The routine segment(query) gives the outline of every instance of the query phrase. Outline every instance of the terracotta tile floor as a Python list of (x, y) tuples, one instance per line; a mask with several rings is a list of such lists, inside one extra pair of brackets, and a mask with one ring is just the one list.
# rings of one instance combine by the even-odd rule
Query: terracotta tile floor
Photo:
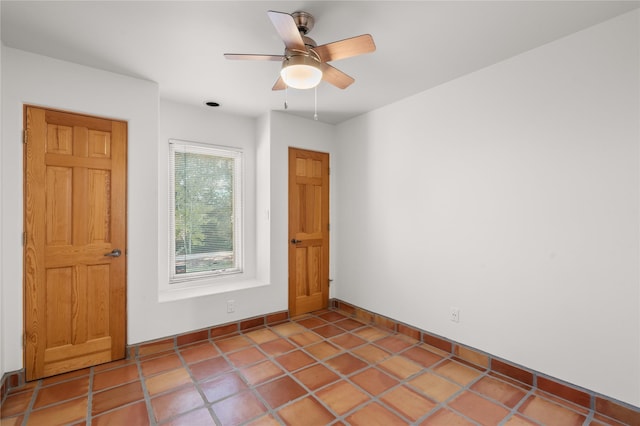
[(436, 349), (407, 337), (349, 319), (334, 311), (323, 311), (271, 326), (171, 349), (163, 346), (164, 352), (145, 355), (33, 382), (11, 391), (2, 403), (0, 425), (186, 425), (190, 426), (215, 425), (403, 425), (619, 425), (583, 408), (526, 385), (474, 367)]

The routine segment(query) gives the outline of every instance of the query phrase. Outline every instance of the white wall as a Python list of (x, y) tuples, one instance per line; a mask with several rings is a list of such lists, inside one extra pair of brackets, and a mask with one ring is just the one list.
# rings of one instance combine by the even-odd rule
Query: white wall
[[(640, 402), (640, 350), (639, 203), (640, 185), (639, 28), (640, 14), (636, 11), (339, 125), (336, 168), (340, 174), (338, 190), (338, 244), (336, 297), (567, 381), (638, 406)], [(448, 321), (451, 306), (460, 307), (460, 323)]]

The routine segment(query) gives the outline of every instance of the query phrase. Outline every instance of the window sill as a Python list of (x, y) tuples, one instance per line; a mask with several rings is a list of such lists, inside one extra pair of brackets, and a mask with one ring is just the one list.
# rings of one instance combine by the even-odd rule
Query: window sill
[(262, 287), (270, 284), (263, 281), (259, 281), (255, 279), (246, 279), (238, 281), (218, 282), (213, 283), (204, 281), (202, 285), (196, 285), (184, 286), (174, 289), (165, 287), (159, 291), (158, 300), (161, 303), (212, 295), (253, 288)]

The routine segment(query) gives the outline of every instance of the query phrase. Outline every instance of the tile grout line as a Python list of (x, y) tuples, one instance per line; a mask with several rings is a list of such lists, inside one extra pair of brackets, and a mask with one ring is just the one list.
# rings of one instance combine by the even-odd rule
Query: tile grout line
[[(276, 356), (273, 356), (267, 353), (256, 342), (255, 347), (266, 356), (268, 360), (272, 362), (277, 366), (286, 374), (283, 375), (287, 376), (308, 392), (275, 408), (271, 408), (268, 403), (257, 390), (257, 387), (273, 382), (279, 379), (283, 376), (278, 376), (256, 385), (254, 387), (261, 400), (269, 410), (270, 414), (282, 425), (286, 424), (277, 412), (296, 402), (305, 398), (306, 397), (311, 396), (311, 391), (293, 375), (293, 372), (284, 367), (281, 363), (276, 360)], [(300, 349), (296, 342), (288, 338), (291, 336), (285, 336), (281, 335), (276, 331), (270, 329), (273, 333), (293, 345), (293, 349), (287, 352), (277, 355), (280, 356), (288, 354)], [(294, 371), (301, 371), (308, 366), (304, 366)], [(313, 358), (312, 354), (306, 354)]]
[[(277, 407), (272, 409), (275, 415), (279, 411), (305, 398), (310, 397), (315, 400), (331, 413), (335, 413), (335, 419), (331, 423), (338, 421), (341, 416), (338, 415), (319, 398), (314, 394), (319, 390), (329, 387), (338, 380), (334, 381), (322, 386), (314, 391), (309, 388), (293, 374), (304, 370), (316, 364), (322, 365), (322, 360), (307, 351), (303, 348), (317, 343), (315, 342), (303, 347), (289, 337), (308, 332), (312, 332), (321, 337), (320, 342), (327, 342), (328, 339), (316, 333), (311, 329), (305, 326), (299, 325), (307, 330), (300, 333), (296, 333), (285, 336), (275, 331), (273, 332), (293, 345), (295, 347), (289, 351), (277, 356), (282, 356), (296, 351), (300, 351), (311, 358), (315, 362), (310, 365), (305, 365), (295, 370), (290, 371), (274, 358), (271, 360), (281, 367), (286, 376), (287, 376), (306, 391), (306, 393)], [(279, 376), (268, 381), (261, 383), (260, 386), (277, 380), (283, 376)], [(292, 323), (298, 324), (298, 321), (292, 321)], [(315, 327), (317, 328), (328, 324), (329, 323)], [(272, 356), (264, 352), (268, 357)], [(281, 421), (280, 416), (278, 416), (278, 420)]]
[[(380, 368), (381, 362), (389, 360), (395, 356), (399, 356), (403, 352), (416, 345), (417, 342), (400, 351), (394, 352), (388, 352), (392, 349), (387, 348), (376, 343), (389, 337), (396, 336), (396, 332), (379, 327), (372, 327), (386, 332), (386, 336), (373, 340), (369, 340), (363, 339), (365, 343), (345, 350), (350, 354), (366, 363), (364, 368), (355, 371), (345, 378), (349, 383), (364, 391), (366, 395), (370, 396), (368, 400), (354, 407), (343, 415), (345, 418), (354, 414), (366, 406), (374, 402), (379, 404), (400, 418), (406, 421), (408, 419), (405, 414), (401, 413), (393, 407), (392, 407), (382, 400), (383, 396), (392, 392), (406, 385), (408, 379), (418, 374), (415, 373), (403, 379), (396, 376), (392, 373)], [(368, 369), (375, 369), (379, 372), (388, 376), (397, 381), (394, 385), (378, 394), (374, 395), (351, 380), (352, 377), (367, 370)], [(387, 353), (387, 356), (374, 364), (371, 362), (353, 353), (353, 350), (366, 346), (371, 346)], [(362, 338), (352, 331), (364, 327), (359, 327), (353, 330), (348, 330), (347, 333)], [(362, 326), (368, 326), (366, 323)]]
[[(334, 344), (331, 339), (347, 334), (357, 337), (365, 341), (360, 345), (349, 348), (342, 347), (344, 352), (320, 361), (327, 369), (334, 370), (330, 365), (324, 365), (326, 361), (335, 358), (344, 354), (348, 354), (365, 363), (365, 367), (353, 371), (348, 375), (340, 374), (341, 378), (346, 382), (364, 392), (368, 399), (353, 407), (337, 418), (339, 420), (346, 421), (347, 418), (372, 403), (377, 403), (402, 419), (406, 421), (407, 417), (390, 406), (380, 399), (380, 397), (397, 389), (403, 386), (406, 379), (398, 379), (396, 384), (380, 393), (379, 395), (375, 395), (362, 388), (351, 380), (352, 377), (365, 371), (368, 369), (373, 368), (382, 373), (388, 375), (386, 371), (381, 370), (378, 366), (379, 362), (373, 365), (368, 361), (351, 352), (354, 350), (369, 345), (387, 352), (388, 349), (375, 344), (375, 342), (394, 335), (394, 331), (389, 331), (386, 336), (380, 338), (374, 341), (368, 341), (358, 336), (350, 330), (347, 330), (343, 333), (324, 339)], [(328, 388), (336, 382), (334, 382), (316, 390), (315, 392)], [(388, 353), (389, 356), (384, 359), (389, 359), (394, 356), (394, 353)], [(340, 328), (334, 321), (330, 324)], [(359, 327), (355, 329), (362, 328), (367, 325), (363, 324), (363, 327)]]
[[(451, 353), (427, 367), (423, 366), (412, 360), (408, 359), (421, 367), (420, 371), (413, 374), (404, 379), (401, 379), (398, 385), (384, 391), (378, 397), (382, 396), (389, 393), (394, 389), (404, 386), (411, 390), (416, 391), (422, 396), (429, 400), (436, 402), (435, 406), (428, 412), (419, 417), (417, 421), (428, 418), (436, 413), (439, 407), (446, 408), (459, 414), (464, 418), (477, 425), (478, 423), (448, 406), (447, 402), (454, 399), (465, 390), (465, 386), (456, 382), (451, 378), (443, 375), (435, 371), (435, 368), (448, 362), (453, 362)], [(411, 385), (410, 380), (414, 379), (428, 372), (461, 388), (444, 400), (440, 402), (432, 400), (429, 395)], [(412, 339), (417, 341), (410, 346), (398, 352), (392, 352), (388, 359), (394, 356), (402, 356), (403, 353), (414, 347), (419, 348), (422, 342), (416, 339)], [(386, 351), (387, 348), (376, 343), (385, 338), (381, 338), (371, 342), (373, 345)], [(389, 336), (400, 336), (401, 334), (396, 331), (391, 331)], [(384, 401), (380, 401), (383, 406), (388, 407)], [(373, 367), (377, 368), (377, 364)]]
[[(314, 332), (322, 338), (322, 341), (340, 348), (340, 352), (321, 360), (312, 354), (308, 354), (318, 361), (316, 362), (332, 372), (336, 373), (338, 379), (316, 389), (310, 393), (321, 405), (331, 413), (335, 413), (335, 420), (331, 423), (346, 422), (346, 418), (355, 410), (371, 403), (373, 396), (354, 407), (341, 415), (329, 407), (316, 393), (329, 388), (339, 382), (344, 381), (359, 389), (360, 387), (353, 383), (348, 376), (334, 369), (327, 361), (336, 358), (345, 354), (349, 354), (359, 360), (364, 361), (352, 354), (350, 349), (345, 348), (329, 340), (347, 333), (352, 334), (348, 329), (344, 332), (337, 335), (325, 337), (316, 332)], [(342, 328), (335, 325), (335, 322), (327, 321), (314, 315), (317, 318), (328, 323), (309, 329), (313, 333), (313, 329), (323, 327), (327, 325), (332, 325), (342, 329)], [(363, 371), (369, 366), (367, 362), (365, 367), (350, 373), (350, 377), (362, 371)], [(356, 346), (359, 347), (366, 345), (366, 341), (362, 345)], [(365, 391), (369, 396), (369, 393)]]
[[(480, 423), (472, 419), (465, 414), (450, 406), (449, 403), (453, 401), (466, 392), (472, 392), (471, 386), (477, 382), (483, 377), (486, 376), (486, 371), (481, 373), (475, 378), (471, 380), (466, 384), (459, 383), (451, 378), (440, 373), (436, 369), (437, 367), (445, 364), (448, 362), (457, 362), (453, 359), (456, 354), (450, 353), (445, 357), (427, 368), (428, 371), (435, 376), (445, 380), (461, 388), (459, 389), (441, 402), (442, 408), (450, 411), (477, 425), (480, 425)], [(468, 368), (472, 368), (459, 363), (457, 363)], [(425, 394), (422, 390), (420, 394)], [(426, 419), (430, 416), (427, 416), (423, 419)]]
[[(334, 368), (325, 361), (347, 354), (354, 356), (351, 352), (351, 349), (348, 349), (334, 343), (330, 339), (349, 333), (351, 332), (347, 330), (343, 333), (329, 337), (325, 337), (317, 333), (322, 339), (322, 341), (329, 343), (341, 349), (339, 353), (333, 355), (321, 360), (311, 354), (308, 354), (317, 360), (319, 364), (331, 371), (336, 373), (339, 379), (318, 388), (314, 391), (310, 393), (331, 413), (335, 413), (335, 419), (332, 423), (340, 421), (346, 422), (346, 418), (354, 409), (349, 410), (341, 415), (329, 407), (317, 394), (319, 392), (332, 386), (342, 380), (350, 384), (359, 388), (356, 384), (351, 381), (348, 376), (334, 370)], [(361, 407), (371, 402), (371, 397), (368, 400), (358, 404), (355, 408)], [(360, 371), (364, 371), (367, 366), (366, 366), (358, 370), (353, 371), (350, 375), (353, 375)], [(332, 322), (327, 321), (328, 325), (336, 325)], [(324, 327), (323, 325), (314, 328)], [(364, 343), (358, 347), (366, 345)], [(313, 329), (308, 329), (312, 332), (313, 332)], [(357, 356), (356, 359), (361, 360)], [(306, 350), (305, 353), (309, 353)]]
[[(275, 355), (272, 360), (274, 362), (281, 367), (285, 374), (304, 389), (308, 392), (295, 399), (287, 402), (278, 407), (273, 408), (274, 414), (283, 409), (307, 397), (311, 397), (319, 403), (332, 414), (334, 412), (321, 400), (303, 383), (294, 376), (294, 373), (309, 368), (309, 364), (292, 371), (284, 367), (281, 363), (277, 361)], [(299, 345), (294, 341), (290, 337), (296, 334), (291, 334), (287, 336), (282, 335), (275, 331), (274, 334), (279, 335), (294, 346), (293, 349), (283, 354), (278, 355), (280, 356), (297, 351), (300, 351), (310, 357), (314, 360), (318, 361), (316, 357), (306, 351), (304, 351), (302, 346)], [(289, 321), (312, 332), (312, 330), (307, 327), (298, 324), (298, 321)], [(277, 380), (279, 378), (275, 378), (271, 380), (263, 383), (261, 385)], [(283, 419), (278, 416), (279, 421), (285, 424)], [(297, 334), (302, 334), (306, 331), (301, 332)], [(322, 341), (327, 341), (324, 337)], [(337, 419), (337, 415), (333, 417)], [(330, 383), (325, 386), (330, 386)]]
[[(290, 371), (274, 358), (277, 357), (264, 353), (281, 368), (285, 376), (287, 376), (306, 391), (306, 393), (275, 408), (270, 409), (275, 413), (307, 397), (311, 397), (324, 407), (330, 413), (334, 416), (334, 420), (330, 423), (335, 423), (341, 417), (316, 396), (314, 391), (310, 389), (303, 383), (295, 377), (294, 373), (298, 372), (310, 367), (310, 365), (305, 365), (295, 370)], [(300, 351), (315, 361), (312, 365), (321, 363), (321, 361), (311, 353), (305, 350), (304, 351), (305, 346), (301, 346), (289, 337), (307, 332), (313, 332), (312, 329), (298, 324), (298, 321), (290, 321), (306, 329), (307, 330), (300, 333), (294, 333), (286, 336), (276, 331), (273, 332), (293, 345), (295, 347), (288, 352), (277, 355), (279, 357), (296, 351)], [(258, 387), (275, 381), (283, 377), (282, 375), (259, 384)], [(315, 391), (331, 386), (335, 381), (319, 388)], [(328, 339), (320, 335), (321, 339), (326, 342)], [(259, 346), (258, 350), (263, 350)], [(267, 402), (267, 406), (270, 407), (270, 406)]]
[[(213, 405), (217, 402), (224, 400), (225, 398), (210, 403), (200, 385), (219, 376), (225, 375), (226, 371), (221, 372), (212, 376), (203, 379), (199, 381), (194, 376), (191, 368), (184, 358), (180, 349), (188, 348), (191, 346), (197, 346), (199, 343), (206, 342), (216, 349), (217, 354), (212, 358), (207, 358), (191, 364), (197, 364), (200, 362), (204, 362), (209, 359), (213, 359), (222, 355), (218, 347), (214, 343), (214, 338), (208, 337), (207, 339), (200, 342), (193, 342), (176, 348), (177, 355), (181, 361), (183, 367), (187, 372), (191, 380), (193, 385), (199, 394), (203, 401), (203, 407), (196, 407), (190, 410), (165, 419), (161, 419), (162, 421), (173, 420), (204, 407), (208, 412), (215, 424), (219, 423), (218, 417), (213, 409)], [(175, 391), (175, 389), (171, 389), (159, 395), (165, 395)], [(229, 397), (237, 394), (233, 394), (227, 397)]]
[(89, 370), (88, 394), (87, 401), (86, 425), (87, 426), (91, 426), (92, 420), (92, 415), (93, 393), (94, 366), (91, 366)]
[(153, 408), (151, 404), (151, 398), (147, 386), (146, 382), (146, 378), (143, 374), (142, 369), (142, 363), (138, 351), (136, 351), (135, 359), (135, 363), (137, 367), (138, 373), (139, 378), (143, 393), (145, 404), (147, 411), (147, 415), (149, 422), (149, 426), (154, 426), (158, 423), (155, 422), (155, 416), (153, 412)]
[(42, 386), (43, 379), (38, 379), (38, 381), (35, 387), (34, 388), (30, 401), (26, 409), (25, 410), (24, 416), (22, 424), (27, 425), (29, 417), (31, 414), (33, 410), (37, 396), (38, 393)]
[[(193, 375), (192, 372), (182, 354), (180, 347), (176, 347), (176, 354), (182, 363), (182, 367), (186, 370), (189, 375), (194, 386), (197, 391), (202, 399), (204, 404), (203, 406), (207, 411), (213, 420), (215, 424), (219, 424), (219, 420), (212, 407), (213, 403), (209, 402), (205, 394), (200, 385), (201, 382), (198, 382)], [(199, 406), (192, 409), (184, 413), (180, 413), (174, 416), (167, 419), (160, 419), (163, 421), (170, 420), (174, 420), (178, 418), (183, 415), (196, 411), (203, 408)]]
[(532, 387), (532, 388), (528, 390), (519, 402), (515, 405), (511, 411), (510, 417), (514, 417), (515, 415), (519, 415), (530, 421), (534, 422), (537, 424), (541, 424), (538, 420), (532, 419), (528, 416), (521, 412), (519, 410), (531, 396), (535, 396), (536, 387)]
[[(220, 353), (220, 355), (231, 368), (231, 372), (237, 375), (249, 388), (245, 391), (241, 391), (233, 393), (211, 403), (212, 409), (214, 413), (213, 405), (221, 401), (227, 400), (244, 392), (249, 392), (257, 398), (263, 405), (266, 409), (267, 415), (271, 415), (282, 424), (278, 418), (275, 409), (271, 408), (267, 401), (263, 397), (257, 389), (258, 387), (277, 380), (284, 376), (280, 375), (254, 385), (249, 383), (243, 375), (240, 367), (238, 367), (229, 359), (228, 355), (253, 347), (266, 356), (266, 360), (273, 362), (276, 366), (280, 366), (281, 371), (286, 372), (287, 370), (276, 361), (274, 356), (267, 354), (254, 340), (247, 336), (245, 331), (239, 331), (236, 335), (225, 338), (216, 339), (222, 341), (241, 336), (249, 341), (251, 345), (228, 351), (223, 351), (214, 341), (213, 344)], [(241, 424), (250, 423), (260, 418), (264, 415), (264, 413), (253, 418), (248, 419)], [(257, 365), (265, 360), (261, 360), (254, 363), (241, 366), (246, 368)], [(218, 373), (206, 379), (212, 379), (225, 373)], [(277, 356), (295, 351), (295, 348)], [(265, 329), (270, 329), (268, 325), (264, 325)], [(284, 337), (274, 332), (277, 336)], [(255, 331), (254, 329), (247, 332)]]

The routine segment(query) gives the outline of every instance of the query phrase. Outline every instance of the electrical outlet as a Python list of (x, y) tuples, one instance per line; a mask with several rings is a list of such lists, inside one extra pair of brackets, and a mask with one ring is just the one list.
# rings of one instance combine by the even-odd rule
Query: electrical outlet
[(235, 301), (233, 300), (228, 300), (227, 303), (227, 313), (234, 313), (235, 311)]
[(460, 320), (460, 309), (456, 307), (451, 307), (450, 310), (450, 321), (458, 323)]

